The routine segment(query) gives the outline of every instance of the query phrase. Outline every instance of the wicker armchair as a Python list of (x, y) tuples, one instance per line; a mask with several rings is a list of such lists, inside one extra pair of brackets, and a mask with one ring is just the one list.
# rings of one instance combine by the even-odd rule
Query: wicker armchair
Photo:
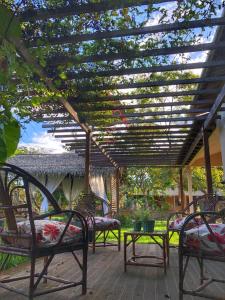
[[(225, 210), (223, 209), (218, 212), (198, 212), (190, 215), (185, 221), (180, 231), (179, 250), (179, 299), (182, 300), (184, 295), (189, 295), (201, 297), (205, 299), (216, 299), (214, 300), (224, 299), (224, 292), (222, 296), (216, 295), (210, 295), (209, 291), (204, 291), (204, 289), (214, 282), (218, 284), (225, 283), (224, 278), (218, 278), (210, 277), (208, 271), (206, 276), (204, 262), (207, 261), (220, 262), (225, 262)], [(184, 286), (186, 273), (189, 268), (190, 259), (196, 259), (196, 262), (199, 266), (200, 282), (197, 284), (198, 279), (197, 274), (193, 274), (196, 279), (190, 289)], [(194, 220), (198, 220), (201, 225), (190, 229), (190, 225)], [(224, 264), (220, 266), (224, 269)]]
[[(101, 247), (114, 246), (118, 247), (118, 251), (120, 251), (121, 245), (121, 227), (120, 222), (116, 219), (114, 219), (109, 204), (104, 200), (92, 193), (83, 194), (79, 199), (76, 205), (76, 210), (85, 215), (89, 230), (89, 243), (92, 247), (94, 254), (96, 247)], [(117, 243), (109, 242), (109, 234), (111, 233), (115, 239), (116, 237)], [(101, 238), (104, 241), (100, 241)], [(114, 232), (117, 231), (117, 234)]]
[[(0, 279), (0, 287), (28, 297), (30, 299), (45, 294), (62, 290), (80, 285), (82, 286), (82, 293), (86, 294), (87, 272), (88, 231), (86, 220), (79, 212), (70, 210), (62, 211), (54, 198), (48, 190), (39, 182), (33, 177), (23, 170), (10, 164), (0, 165), (0, 215), (5, 216), (3, 220), (4, 224), (0, 232), (0, 253), (5, 253), (5, 259), (2, 264), (1, 269), (3, 268), (10, 255), (15, 255), (24, 256), (30, 258), (31, 263), (30, 274), (23, 276), (4, 279)], [(48, 268), (52, 261), (55, 255), (66, 252), (70, 252), (81, 270), (81, 280), (77, 282), (68, 280), (54, 276), (48, 275)], [(35, 188), (36, 193), (40, 193), (47, 198), (51, 211), (44, 214), (38, 215), (37, 208), (32, 192)], [(29, 287), (27, 292), (16, 288), (11, 283), (29, 278)], [(39, 288), (39, 284), (42, 279), (46, 280), (48, 279), (57, 283), (57, 286), (43, 289)], [(44, 266), (42, 271), (37, 273), (35, 269), (37, 259), (43, 257), (44, 259)], [(77, 250), (82, 251), (82, 261), (81, 263), (76, 254)], [(55, 216), (62, 219), (63, 215), (65, 222), (61, 222), (54, 220)]]
[[(193, 205), (193, 210), (194, 212), (201, 211), (199, 212), (208, 211), (215, 211), (217, 206), (220, 201), (220, 203), (224, 202), (220, 200), (217, 194), (207, 194), (196, 198), (183, 209), (183, 210), (170, 214), (167, 220), (167, 228), (169, 236), (168, 240), (170, 241), (174, 233), (180, 233), (182, 225), (184, 224), (185, 220), (190, 214), (190, 209)], [(196, 219), (192, 219), (193, 223), (188, 225), (191, 227), (197, 226), (199, 224), (194, 220)]]

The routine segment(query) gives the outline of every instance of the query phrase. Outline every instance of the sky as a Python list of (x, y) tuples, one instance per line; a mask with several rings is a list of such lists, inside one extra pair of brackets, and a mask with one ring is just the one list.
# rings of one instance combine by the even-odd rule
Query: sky
[(61, 142), (55, 138), (50, 134), (48, 134), (46, 129), (42, 128), (42, 123), (37, 123), (33, 121), (32, 121), (27, 124), (24, 124), (22, 129), (20, 143), (19, 142), (19, 147), (23, 147), (39, 149), (42, 153), (62, 153), (66, 151), (63, 147)]
[[(41, 152), (56, 153), (61, 153), (65, 151), (60, 140), (55, 139), (52, 135), (47, 133), (47, 129), (42, 128), (42, 124), (32, 121), (31, 123), (25, 124), (22, 129), (20, 142), (18, 146), (24, 146), (29, 148), (29, 147), (41, 149)], [(207, 52), (203, 53), (199, 52), (193, 54), (189, 62), (193, 62), (204, 61), (207, 56)], [(150, 23), (146, 26), (158, 24), (159, 17), (156, 13), (152, 19), (151, 17)], [(169, 3), (165, 6), (168, 8), (174, 9), (174, 3)], [(202, 42), (211, 42), (211, 39), (206, 39), (203, 35)], [(198, 69), (199, 70), (192, 70), (198, 75), (200, 75), (202, 70)], [(211, 38), (214, 35), (215, 34), (211, 34)], [(205, 32), (205, 33), (207, 36), (207, 32)], [(122, 91), (125, 92), (127, 91)]]

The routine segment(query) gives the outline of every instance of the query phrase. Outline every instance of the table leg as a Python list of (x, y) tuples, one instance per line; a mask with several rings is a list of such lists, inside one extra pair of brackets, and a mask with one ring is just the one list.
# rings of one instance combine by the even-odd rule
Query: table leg
[(163, 243), (163, 260), (164, 270), (164, 274), (166, 274), (167, 260), (167, 253), (166, 255), (167, 250), (167, 246), (166, 237), (162, 237)]
[(133, 260), (135, 261), (136, 252), (135, 249), (136, 251), (135, 246), (135, 239), (137, 238), (132, 236), (132, 250), (134, 259)]
[(128, 271), (127, 270), (127, 264), (126, 266), (127, 260), (127, 236), (128, 235), (124, 234), (124, 272)]
[(170, 260), (169, 262), (170, 258), (170, 253), (169, 240), (169, 236), (167, 236), (166, 239), (167, 255), (167, 266), (169, 266)]

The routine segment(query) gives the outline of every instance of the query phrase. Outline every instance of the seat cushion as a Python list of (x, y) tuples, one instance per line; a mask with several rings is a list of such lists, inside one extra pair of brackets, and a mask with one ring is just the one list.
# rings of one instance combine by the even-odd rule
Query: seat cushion
[[(205, 253), (209, 255), (224, 255), (225, 249), (225, 224), (210, 224), (210, 228), (212, 229), (213, 234), (209, 232), (209, 230), (205, 224), (199, 226), (192, 229), (188, 230), (185, 232), (184, 243), (186, 250), (197, 252)], [(220, 246), (218, 248), (217, 242)]]
[[(182, 218), (178, 218), (173, 221), (170, 222), (169, 227), (170, 230), (179, 230), (177, 231), (181, 230), (181, 229), (185, 222), (187, 218), (188, 217), (180, 217)], [(201, 223), (202, 225), (202, 220), (199, 218), (194, 218), (190, 220), (186, 226), (186, 228), (187, 230), (195, 227), (200, 225)]]
[[(120, 221), (116, 219), (106, 217), (102, 217), (96, 216), (95, 218), (94, 216), (95, 222), (95, 228), (101, 230), (111, 230), (120, 228)], [(91, 230), (93, 226), (92, 222), (89, 221), (88, 224), (88, 225)]]
[[(34, 222), (35, 226), (37, 247), (48, 247), (53, 246), (57, 244), (65, 228), (66, 224), (63, 222), (47, 220), (35, 220)], [(3, 241), (12, 244), (19, 247), (26, 248), (31, 248), (31, 227), (29, 221), (23, 221), (17, 223), (18, 230), (18, 234), (16, 238), (12, 237), (8, 237), (6, 236), (2, 237)], [(62, 243), (72, 243), (81, 241), (82, 235), (82, 230), (78, 227), (73, 225), (69, 225), (63, 238)], [(25, 235), (29, 238), (24, 238)], [(20, 234), (22, 235), (20, 238)]]

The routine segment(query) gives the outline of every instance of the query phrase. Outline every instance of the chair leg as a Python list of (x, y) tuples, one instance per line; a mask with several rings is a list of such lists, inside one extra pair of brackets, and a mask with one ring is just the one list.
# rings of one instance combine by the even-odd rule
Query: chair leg
[(106, 231), (103, 232), (104, 243), (104, 247), (106, 247)]
[(181, 253), (179, 253), (179, 300), (183, 300), (183, 286), (184, 278), (183, 263), (183, 257)]
[(82, 295), (85, 295), (87, 291), (87, 261), (88, 247), (85, 247), (83, 250), (83, 262), (82, 277)]
[(92, 251), (94, 255), (95, 254), (95, 250), (96, 240), (96, 233), (94, 229), (92, 232), (92, 249), (93, 247)]
[(118, 251), (122, 250), (121, 249), (121, 229), (119, 229), (118, 232)]
[(198, 260), (200, 269), (200, 285), (202, 285), (204, 281), (204, 269), (203, 258), (199, 258)]
[(34, 292), (34, 287), (35, 271), (35, 257), (32, 256), (31, 259), (31, 265), (30, 276), (29, 291), (29, 300), (33, 300), (34, 296), (33, 298)]
[[(48, 260), (48, 259), (47, 255), (45, 258), (44, 256), (44, 266), (45, 266)], [(43, 278), (43, 283), (46, 284), (47, 284), (47, 278)], [(47, 271), (48, 272), (46, 269), (45, 275), (47, 275)]]

